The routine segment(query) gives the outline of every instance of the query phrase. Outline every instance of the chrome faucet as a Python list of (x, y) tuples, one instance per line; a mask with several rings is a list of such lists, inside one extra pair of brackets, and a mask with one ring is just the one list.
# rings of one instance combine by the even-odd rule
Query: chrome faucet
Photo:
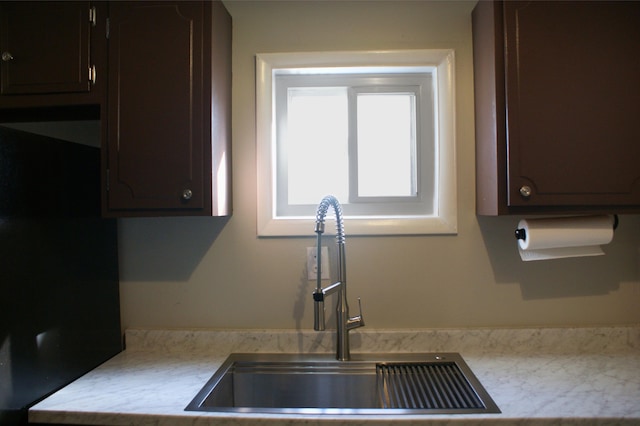
[[(314, 330), (319, 331), (325, 330), (324, 297), (338, 291), (338, 298), (336, 311), (337, 327), (337, 353), (336, 358), (341, 361), (346, 361), (350, 359), (349, 330), (364, 326), (360, 300), (358, 298), (360, 314), (350, 318), (347, 300), (346, 264), (345, 257), (345, 236), (342, 209), (338, 200), (331, 194), (322, 199), (317, 208), (316, 215), (315, 231), (317, 235), (317, 248), (316, 252), (317, 268), (317, 285), (313, 294), (314, 302)], [(321, 279), (321, 242), (324, 231), (324, 222), (329, 206), (334, 208), (336, 223), (336, 237), (338, 249), (338, 281), (323, 289)]]

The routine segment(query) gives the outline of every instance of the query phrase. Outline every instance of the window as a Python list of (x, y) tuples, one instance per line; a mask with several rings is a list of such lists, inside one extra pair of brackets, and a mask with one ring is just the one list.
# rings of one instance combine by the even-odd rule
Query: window
[(455, 158), (453, 106), (453, 53), (447, 49), (422, 51), (261, 54), (257, 59), (258, 235), (312, 235), (316, 206), (325, 195), (334, 194), (342, 205), (349, 235), (456, 233)]
[(433, 193), (434, 167), (421, 168), (421, 164), (433, 165), (434, 141), (432, 81), (430, 72), (407, 74), (361, 74), (343, 73), (327, 75), (321, 69), (309, 74), (276, 73), (274, 80), (276, 120), (275, 148), (276, 152), (276, 190), (275, 209), (277, 217), (308, 216), (323, 197), (330, 193), (341, 201), (345, 215), (370, 217), (430, 214), (433, 210)]

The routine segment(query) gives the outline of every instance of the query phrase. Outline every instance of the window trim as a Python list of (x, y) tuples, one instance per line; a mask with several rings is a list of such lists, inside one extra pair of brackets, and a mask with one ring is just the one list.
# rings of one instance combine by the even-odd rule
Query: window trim
[(273, 163), (276, 154), (273, 91), (273, 72), (280, 69), (299, 68), (350, 67), (357, 73), (357, 67), (388, 66), (435, 69), (434, 74), (436, 89), (434, 94), (436, 138), (438, 209), (433, 216), (345, 217), (345, 225), (350, 235), (457, 234), (457, 202), (456, 179), (454, 60), (454, 52), (450, 49), (348, 52), (321, 52), (269, 53), (256, 55), (256, 112), (257, 198), (257, 232), (259, 236), (313, 236), (313, 217), (277, 217), (275, 211), (274, 189), (276, 184)]

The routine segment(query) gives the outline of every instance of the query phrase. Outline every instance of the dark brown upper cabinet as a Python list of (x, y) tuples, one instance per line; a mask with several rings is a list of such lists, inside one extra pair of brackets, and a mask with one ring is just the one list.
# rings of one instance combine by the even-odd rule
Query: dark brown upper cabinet
[(231, 109), (231, 18), (221, 2), (146, 1), (142, 2), (110, 2), (108, 118), (108, 133), (105, 196), (103, 200), (103, 211), (106, 216), (229, 215), (231, 211), (230, 162)]
[(0, 9), (0, 108), (17, 108), (88, 104), (100, 104), (104, 91), (102, 78), (106, 76), (106, 29), (107, 7), (104, 2), (28, 1), (1, 1)]
[(479, 1), (472, 14), (475, 85), (477, 213), (481, 215), (609, 212), (640, 212), (640, 54), (640, 2), (509, 1), (505, 2)]

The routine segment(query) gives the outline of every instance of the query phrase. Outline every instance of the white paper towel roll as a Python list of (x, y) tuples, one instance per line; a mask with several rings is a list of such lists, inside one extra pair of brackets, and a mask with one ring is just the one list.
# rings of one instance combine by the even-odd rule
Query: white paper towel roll
[(518, 247), (520, 255), (523, 261), (554, 259), (572, 257), (603, 255), (601, 245), (610, 243), (613, 237), (613, 220), (609, 215), (563, 218), (524, 219), (519, 222), (518, 229), (524, 229), (524, 239), (518, 239)]

